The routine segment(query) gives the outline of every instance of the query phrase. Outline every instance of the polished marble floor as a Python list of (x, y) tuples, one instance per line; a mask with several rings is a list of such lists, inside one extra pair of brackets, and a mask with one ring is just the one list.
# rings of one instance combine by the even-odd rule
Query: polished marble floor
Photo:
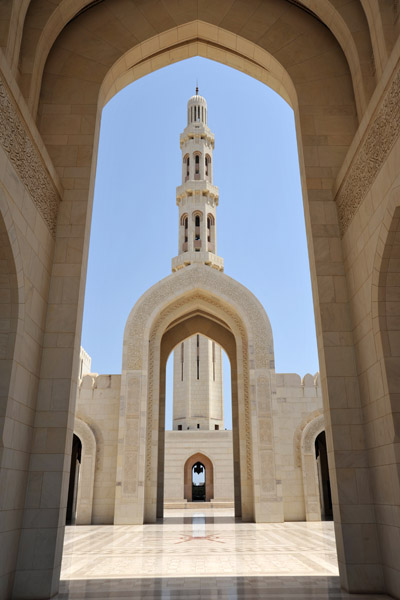
[[(154, 525), (132, 526), (91, 526), (67, 527), (65, 540), (59, 599), (82, 600), (143, 598), (148, 599), (202, 599), (257, 600), (263, 598), (289, 599), (293, 600), (320, 599), (340, 600), (350, 598), (362, 600), (364, 596), (351, 596), (340, 591), (333, 526), (333, 522), (266, 524), (243, 523), (235, 519), (230, 508), (203, 511), (167, 510), (163, 520)], [(368, 600), (385, 598), (383, 596), (365, 596)]]

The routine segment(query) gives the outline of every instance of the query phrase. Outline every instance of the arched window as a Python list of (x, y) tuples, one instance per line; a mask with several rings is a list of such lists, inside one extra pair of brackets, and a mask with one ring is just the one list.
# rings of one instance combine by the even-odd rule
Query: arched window
[(207, 216), (207, 248), (209, 252), (215, 252), (215, 228), (214, 230), (215, 221), (214, 217), (210, 212)]
[(199, 168), (200, 162), (200, 158), (198, 154), (195, 157), (195, 174), (198, 175), (199, 175), (200, 170)]
[(211, 169), (210, 168), (211, 161), (211, 157), (207, 154), (205, 158), (205, 175), (207, 178), (210, 174)]
[(195, 226), (198, 227), (200, 226), (200, 216), (198, 215), (196, 215), (195, 220)]

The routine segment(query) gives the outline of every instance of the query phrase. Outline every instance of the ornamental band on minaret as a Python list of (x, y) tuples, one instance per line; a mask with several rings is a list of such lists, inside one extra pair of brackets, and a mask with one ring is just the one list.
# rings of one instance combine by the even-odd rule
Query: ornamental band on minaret
[(193, 263), (201, 263), (223, 271), (223, 259), (217, 256), (216, 237), (216, 208), (218, 204), (219, 196), (218, 188), (213, 185), (213, 151), (215, 142), (213, 134), (207, 124), (207, 104), (205, 98), (199, 95), (196, 87), (196, 94), (189, 99), (187, 109), (187, 125), (180, 137), (180, 145), (182, 152), (182, 184), (176, 188), (176, 201), (179, 208), (179, 239), (178, 256), (172, 259), (172, 271), (174, 272)]
[[(196, 94), (189, 99), (187, 109), (187, 126), (180, 137), (180, 145), (182, 152), (182, 184), (177, 187), (176, 200), (179, 210), (179, 243), (178, 256), (172, 259), (172, 271), (174, 272), (193, 263), (202, 263), (223, 272), (223, 259), (216, 255), (216, 208), (218, 204), (218, 188), (213, 185), (213, 162), (214, 136), (207, 124), (207, 104), (205, 98), (199, 95), (196, 87)], [(181, 343), (174, 352), (173, 415), (173, 430), (216, 430), (224, 428), (223, 406), (222, 351), (220, 346), (213, 341), (201, 335), (195, 335)]]

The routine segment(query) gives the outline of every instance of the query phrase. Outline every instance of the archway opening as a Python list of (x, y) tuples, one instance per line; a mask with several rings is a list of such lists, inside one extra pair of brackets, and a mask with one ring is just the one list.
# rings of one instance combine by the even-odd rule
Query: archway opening
[(165, 457), (164, 480), (164, 509), (170, 509), (186, 507), (191, 498), (188, 492), (190, 481), (189, 473), (184, 466), (189, 454), (196, 456), (200, 453), (207, 453), (215, 467), (211, 470), (203, 463), (204, 473), (192, 473), (192, 484), (199, 484), (205, 472), (205, 485), (209, 486), (215, 474), (216, 478), (213, 493), (207, 493), (203, 500), (208, 503), (205, 507), (216, 508), (234, 508), (234, 500), (231, 377), (230, 361), (224, 349), (211, 338), (197, 334), (180, 342), (169, 356), (166, 369)]
[(195, 501), (206, 502), (206, 469), (204, 465), (198, 460), (192, 468), (191, 475), (192, 473), (192, 501), (197, 502)]
[(209, 457), (201, 453), (196, 453), (188, 458), (184, 466), (184, 497), (188, 504), (196, 502), (209, 502), (213, 499), (214, 493), (214, 466)]
[(80, 438), (75, 434), (73, 434), (73, 438), (71, 454), (71, 463), (69, 481), (68, 494), (67, 501), (66, 522), (67, 525), (74, 525), (76, 522), (77, 505), (78, 493), (79, 477), (82, 455), (82, 444)]
[(321, 520), (332, 520), (333, 518), (332, 499), (328, 464), (328, 460), (326, 440), (326, 435), (324, 430), (316, 437), (315, 444), (315, 453), (317, 464), (318, 481), (320, 498), (321, 516)]
[[(181, 501), (191, 501), (192, 491), (192, 470), (196, 462), (200, 461), (206, 469), (206, 502), (214, 500), (215, 484), (214, 468), (210, 459), (199, 451), (200, 440), (204, 450), (214, 452), (216, 457), (223, 456), (221, 463), (226, 465), (217, 471), (221, 476), (233, 481), (232, 498), (222, 498), (233, 503), (236, 518), (242, 516), (241, 476), (240, 471), (238, 382), (237, 377), (238, 370), (236, 340), (228, 325), (219, 319), (198, 309), (174, 323), (166, 330), (161, 340), (159, 426), (157, 503), (157, 517), (163, 517), (164, 499), (168, 500), (167, 507), (171, 506), (170, 497), (165, 497), (165, 493), (172, 495), (170, 482), (172, 466), (170, 461), (166, 462), (166, 450), (168, 442), (168, 437), (171, 433), (177, 442), (181, 443), (183, 452), (192, 455), (187, 460), (183, 469), (176, 465), (176, 479), (171, 478), (177, 486), (177, 494), (182, 496)], [(183, 380), (191, 370), (194, 383), (202, 382), (196, 378), (199, 371), (199, 352), (210, 350), (205, 361), (209, 368), (202, 370), (204, 377), (213, 379), (214, 372), (212, 360), (216, 355), (215, 343), (221, 349), (219, 366), (221, 370), (221, 386), (222, 384), (222, 347), (225, 351), (230, 361), (232, 431), (217, 428), (213, 418), (204, 419), (204, 415), (179, 420), (177, 413), (174, 427), (175, 431), (165, 433), (166, 379), (166, 366), (169, 355), (175, 350), (174, 370), (182, 379), (182, 362), (181, 364), (182, 342), (185, 362), (185, 346), (187, 358), (191, 357), (191, 365), (183, 367)], [(179, 399), (185, 401), (187, 392), (185, 388)], [(201, 422), (206, 423), (207, 429), (201, 429)], [(187, 356), (190, 349), (188, 342), (192, 345), (192, 352)], [(175, 444), (174, 453), (180, 447)], [(223, 412), (223, 406), (216, 402), (219, 407)], [(206, 403), (206, 411), (211, 405)], [(177, 507), (179, 498), (175, 498)], [(206, 391), (205, 396), (207, 401), (208, 396)], [(182, 401), (180, 409), (184, 408)]]

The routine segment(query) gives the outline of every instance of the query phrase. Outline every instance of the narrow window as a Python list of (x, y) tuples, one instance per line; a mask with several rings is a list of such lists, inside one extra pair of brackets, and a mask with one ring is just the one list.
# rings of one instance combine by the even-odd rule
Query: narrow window
[(182, 430), (182, 426), (180, 423), (178, 426), (178, 430)]
[(195, 174), (198, 175), (199, 175), (199, 155), (196, 155), (195, 158)]
[(181, 381), (183, 381), (184, 369), (184, 343), (181, 343)]
[(195, 220), (195, 226), (198, 227), (200, 226), (200, 216), (198, 215), (196, 215)]
[(212, 342), (212, 356), (213, 374), (213, 381), (215, 381), (216, 372), (215, 365), (215, 342)]
[(190, 159), (191, 158), (187, 157), (186, 164), (186, 177), (189, 177), (189, 171), (190, 163)]
[(204, 121), (204, 110), (202, 106), (201, 111), (201, 120)]
[(197, 424), (197, 429), (200, 429), (200, 424)]
[(199, 344), (199, 335), (197, 335), (197, 368), (197, 380), (199, 380), (199, 349), (200, 351)]
[(219, 430), (219, 425), (217, 424), (215, 424), (215, 430)]
[(205, 174), (207, 177), (209, 173), (208, 164), (208, 158), (206, 155), (205, 160)]
[(186, 244), (188, 241), (188, 217), (186, 217), (184, 221), (184, 229), (185, 231), (184, 240)]

